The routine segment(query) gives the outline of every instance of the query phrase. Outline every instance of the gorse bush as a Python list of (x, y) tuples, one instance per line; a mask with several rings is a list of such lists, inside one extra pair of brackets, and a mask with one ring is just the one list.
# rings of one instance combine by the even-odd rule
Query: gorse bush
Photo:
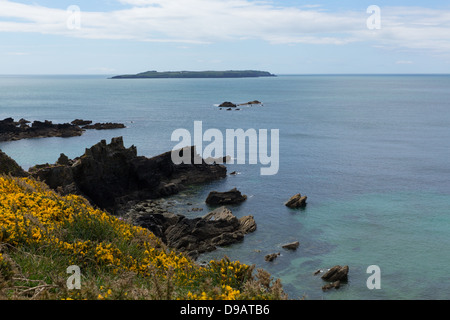
[[(119, 218), (92, 207), (84, 198), (74, 195), (62, 196), (51, 190), (43, 183), (27, 178), (16, 178), (8, 176), (0, 176), (0, 297), (6, 299), (280, 299), (286, 298), (278, 281), (267, 280), (267, 275), (264, 281), (253, 275), (253, 267), (226, 258), (201, 266), (182, 254), (169, 249), (147, 229), (134, 226)], [(81, 268), (81, 290), (69, 290), (65, 282), (69, 276), (66, 271), (71, 264)]]

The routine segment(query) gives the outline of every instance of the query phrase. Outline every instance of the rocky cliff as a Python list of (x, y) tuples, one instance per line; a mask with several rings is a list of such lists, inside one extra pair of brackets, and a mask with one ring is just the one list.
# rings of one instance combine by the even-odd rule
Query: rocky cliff
[[(170, 151), (152, 158), (137, 156), (137, 150), (135, 145), (125, 149), (122, 137), (112, 139), (110, 145), (103, 140), (85, 151), (81, 157), (71, 160), (62, 155), (59, 161), (53, 165), (40, 165), (29, 169), (31, 175), (45, 182), (52, 188), (63, 194), (75, 193), (83, 195), (94, 204), (113, 213), (129, 202), (157, 198), (177, 193), (187, 185), (206, 182), (226, 177), (226, 167), (218, 164), (209, 165), (203, 161), (199, 164), (185, 164), (175, 165), (172, 161)], [(194, 146), (192, 148), (192, 163), (196, 155)]]

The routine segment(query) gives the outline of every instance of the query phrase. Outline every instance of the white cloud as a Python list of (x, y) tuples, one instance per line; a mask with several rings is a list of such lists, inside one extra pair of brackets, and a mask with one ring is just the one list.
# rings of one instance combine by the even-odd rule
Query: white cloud
[(29, 55), (29, 53), (25, 52), (7, 52), (6, 55), (17, 56), (22, 56)]
[(269, 1), (227, 0), (116, 0), (127, 6), (121, 10), (106, 12), (90, 12), (81, 10), (81, 28), (72, 30), (66, 27), (70, 12), (63, 10), (1, 0), (0, 5), (0, 32), (34, 32), (92, 39), (124, 39), (146, 41), (192, 43), (209, 43), (226, 40), (238, 40), (255, 39), (277, 44), (293, 44), (297, 43), (342, 45), (350, 43), (367, 41), (373, 46), (392, 48), (400, 48), (430, 50), (437, 52), (444, 52), (450, 49), (450, 11), (413, 7), (389, 7), (381, 8), (381, 30), (367, 30), (366, 21), (369, 16), (365, 10), (357, 11), (333, 12), (323, 11), (324, 6), (306, 5), (297, 8), (279, 6)]

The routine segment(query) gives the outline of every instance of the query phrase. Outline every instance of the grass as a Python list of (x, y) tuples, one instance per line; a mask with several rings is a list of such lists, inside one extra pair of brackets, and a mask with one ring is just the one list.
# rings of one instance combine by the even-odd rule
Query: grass
[[(112, 300), (140, 300), (207, 299), (218, 300), (259, 299), (286, 299), (280, 281), (273, 279), (267, 272), (225, 257), (219, 261), (212, 261), (206, 266), (199, 265), (185, 255), (169, 249), (147, 229), (133, 226), (106, 212), (93, 208), (84, 198), (74, 195), (62, 196), (51, 190), (45, 184), (29, 178), (17, 178), (2, 175), (0, 179), (0, 299), (26, 299), (39, 300), (43, 299)], [(81, 289), (71, 289), (67, 285), (67, 267), (77, 265), (81, 271)]]

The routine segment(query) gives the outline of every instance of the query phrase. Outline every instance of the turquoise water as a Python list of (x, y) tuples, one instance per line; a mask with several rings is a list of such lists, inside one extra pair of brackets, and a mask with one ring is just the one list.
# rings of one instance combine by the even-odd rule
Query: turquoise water
[[(193, 132), (194, 121), (203, 121), (203, 129), (280, 129), (280, 169), (276, 176), (260, 176), (260, 165), (229, 165), (229, 171), (239, 171), (238, 175), (200, 187), (193, 188), (175, 198), (205, 209), (199, 213), (182, 212), (187, 215), (202, 214), (209, 209), (203, 202), (210, 190), (222, 191), (236, 187), (249, 197), (247, 201), (230, 209), (238, 216), (253, 214), (258, 226), (257, 231), (246, 236), (244, 242), (201, 256), (200, 261), (226, 256), (267, 269), (274, 277), (280, 277), (290, 298), (325, 299), (449, 299), (450, 283), (446, 270), (449, 264), (450, 222), (450, 76), (280, 76), (276, 78), (238, 79), (180, 79), (108, 80), (106, 76), (0, 76), (0, 118), (8, 117), (67, 122), (80, 118), (101, 122), (125, 122), (127, 129), (104, 131), (87, 131), (82, 137), (34, 139), (0, 143), (0, 148), (26, 168), (38, 163), (54, 163), (62, 152), (71, 157), (79, 156), (89, 147), (102, 139), (123, 136), (126, 146), (137, 145), (139, 155), (152, 156), (172, 149), (175, 144), (170, 138), (174, 129), (183, 128)], [(338, 264), (350, 266), (349, 281), (338, 290), (322, 292), (323, 281), (313, 274), (316, 269), (328, 268)], [(245, 102), (257, 99), (263, 102), (263, 107), (243, 108), (239, 111), (220, 111), (214, 105), (224, 101)], [(381, 270), (381, 290), (368, 290), (366, 268), (377, 264)], [(295, 192), (308, 195), (308, 204), (305, 210), (291, 210), (282, 205)], [(294, 252), (283, 250), (281, 244), (298, 240), (301, 246)], [(264, 262), (264, 255), (281, 251), (281, 255), (272, 263)]]

